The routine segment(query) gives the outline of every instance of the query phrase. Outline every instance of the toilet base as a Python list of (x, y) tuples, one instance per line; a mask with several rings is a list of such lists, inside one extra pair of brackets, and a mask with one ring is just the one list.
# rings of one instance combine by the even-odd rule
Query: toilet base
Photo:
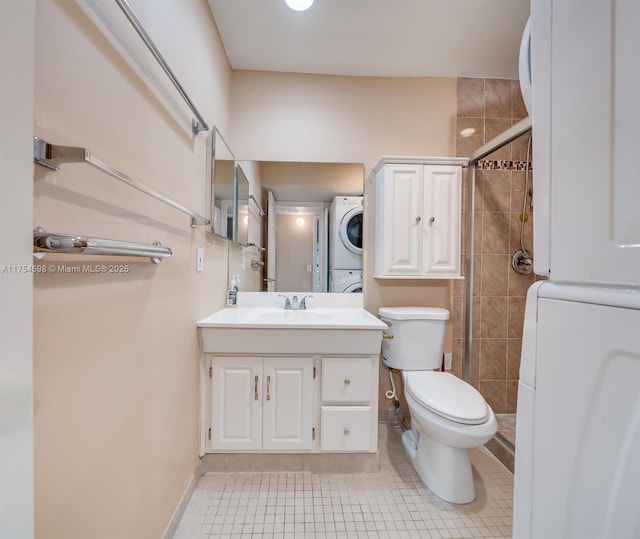
[(458, 504), (471, 503), (475, 498), (475, 491), (471, 466), (468, 450), (447, 446), (436, 441), (421, 432), (417, 441), (412, 431), (408, 430), (403, 433), (402, 437), (403, 443), (407, 449), (413, 465), (421, 479), (430, 490), (443, 500)]

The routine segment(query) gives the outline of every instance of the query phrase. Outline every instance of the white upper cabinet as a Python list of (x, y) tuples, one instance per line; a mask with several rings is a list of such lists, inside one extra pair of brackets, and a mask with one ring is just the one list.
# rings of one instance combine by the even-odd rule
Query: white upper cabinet
[[(375, 278), (451, 278), (460, 276), (461, 198), (461, 164), (414, 163), (385, 163), (376, 168), (376, 233)], [(455, 163), (464, 161), (451, 159)]]
[(635, 161), (640, 145), (640, 108), (637, 103), (640, 92), (640, 64), (637, 57), (640, 41), (637, 23), (640, 18), (640, 2), (636, 0), (607, 0), (588, 2), (581, 0), (546, 0), (531, 2), (534, 165), (534, 268), (536, 273), (549, 275), (552, 281), (639, 286), (640, 282), (640, 182)]

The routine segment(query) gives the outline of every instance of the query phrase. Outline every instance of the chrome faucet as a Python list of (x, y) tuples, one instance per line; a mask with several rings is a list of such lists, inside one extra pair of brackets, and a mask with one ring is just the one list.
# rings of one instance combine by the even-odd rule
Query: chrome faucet
[(294, 295), (290, 300), (288, 296), (279, 293), (278, 297), (282, 297), (286, 299), (285, 300), (283, 308), (286, 310), (307, 310), (306, 299), (314, 297), (311, 295), (305, 295), (300, 301), (297, 295)]

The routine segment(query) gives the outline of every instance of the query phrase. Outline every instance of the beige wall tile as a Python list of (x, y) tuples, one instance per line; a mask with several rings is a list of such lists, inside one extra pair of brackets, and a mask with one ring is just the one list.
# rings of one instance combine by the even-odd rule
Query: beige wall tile
[(507, 409), (506, 388), (506, 381), (479, 381), (479, 390), (489, 405), (492, 409), (494, 413), (506, 413)]
[(507, 297), (482, 297), (480, 301), (481, 307), (481, 311), (480, 334), (481, 338), (507, 338)]
[[(484, 118), (473, 118), (457, 117), (456, 134), (456, 156), (467, 157), (484, 143), (485, 130), (484, 127)], [(465, 129), (474, 129), (475, 131), (471, 136), (462, 136), (461, 133)]]
[(457, 78), (457, 115), (461, 117), (484, 117), (484, 89), (485, 83), (484, 79), (478, 78)]
[(484, 176), (482, 196), (483, 204), (483, 211), (488, 212), (509, 212), (511, 208), (511, 171), (507, 170), (485, 170)]
[(510, 214), (506, 213), (493, 213), (483, 212), (482, 239), (482, 254), (508, 254), (511, 250), (509, 244), (509, 228)]
[(508, 307), (509, 307), (508, 322), (508, 334), (509, 338), (515, 338), (519, 339), (522, 338), (522, 332), (523, 328), (524, 316), (526, 297), (522, 296), (510, 297)]
[[(489, 141), (509, 128), (512, 124), (511, 118), (503, 119), (495, 119), (485, 118), (485, 142)], [(493, 153), (486, 157), (487, 160), (511, 160), (511, 143), (505, 146), (493, 152)]]
[(512, 118), (512, 95), (511, 80), (505, 79), (485, 79), (485, 118)]
[(522, 96), (520, 84), (519, 80), (511, 80), (512, 111), (511, 117), (518, 120), (522, 119), (528, 116), (528, 113), (525, 106)]
[(509, 263), (508, 282), (508, 296), (525, 296), (529, 287), (535, 282), (536, 278), (535, 274), (533, 272), (529, 274), (519, 274), (515, 272)]
[(506, 413), (516, 413), (517, 409), (518, 381), (506, 381), (506, 400), (507, 398), (506, 407)]
[(481, 381), (492, 380), (506, 380), (507, 348), (507, 339), (480, 339), (480, 365), (479, 376)]
[[(529, 149), (529, 145), (531, 140), (531, 134), (529, 133), (518, 138), (511, 143), (512, 155), (512, 159), (516, 161), (527, 161), (527, 156), (529, 156), (529, 162), (531, 159), (532, 149)], [(518, 121), (513, 120), (514, 125)]]
[(507, 272), (511, 269), (510, 264), (510, 259), (508, 255), (482, 255), (481, 288), (481, 292), (483, 296), (506, 296), (508, 291), (508, 276)]
[(507, 355), (506, 378), (507, 381), (519, 380), (519, 374), (521, 354), (522, 340), (514, 338), (509, 338), (507, 345)]

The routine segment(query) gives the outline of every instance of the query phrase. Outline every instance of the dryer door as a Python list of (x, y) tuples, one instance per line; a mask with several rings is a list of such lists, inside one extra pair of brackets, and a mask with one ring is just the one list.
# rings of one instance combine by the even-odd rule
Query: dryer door
[(363, 206), (357, 206), (347, 212), (342, 219), (340, 223), (339, 235), (342, 243), (350, 252), (358, 255), (362, 255), (363, 235)]

